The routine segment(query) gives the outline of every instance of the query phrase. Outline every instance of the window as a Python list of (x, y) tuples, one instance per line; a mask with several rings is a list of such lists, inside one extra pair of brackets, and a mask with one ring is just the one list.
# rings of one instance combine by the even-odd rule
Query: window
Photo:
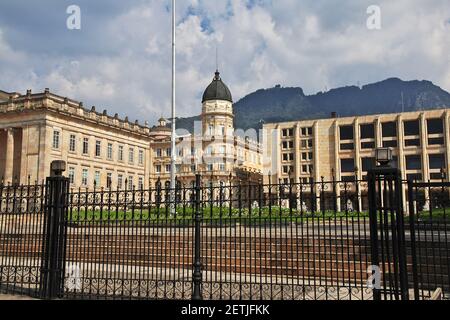
[(283, 166), (283, 174), (288, 174), (294, 171), (292, 170), (294, 169), (293, 166)]
[(224, 163), (220, 163), (219, 166), (219, 171), (225, 172), (224, 171), (226, 170), (225, 165)]
[(349, 172), (353, 173), (355, 170), (355, 163), (354, 159), (341, 159), (341, 172), (344, 173), (349, 173)]
[(353, 150), (354, 148), (354, 144), (352, 143), (344, 143), (340, 145), (340, 149), (343, 150)]
[(225, 134), (225, 126), (221, 126), (219, 127), (220, 131), (220, 133), (223, 137)]
[(412, 121), (405, 121), (404, 124), (404, 135), (407, 136), (416, 136), (420, 134), (420, 125), (418, 120), (414, 120)]
[(405, 141), (405, 147), (420, 147), (420, 139), (408, 139), (406, 140)]
[(445, 179), (445, 174), (438, 172), (433, 172), (435, 173), (430, 173), (430, 180), (440, 180)]
[(169, 164), (165, 166), (165, 169), (166, 173), (170, 173), (171, 171), (171, 165)]
[(362, 142), (361, 145), (361, 149), (374, 149), (375, 147), (375, 143), (373, 142)]
[(157, 173), (161, 173), (161, 167), (162, 169), (161, 165), (156, 165), (155, 168), (155, 172)]
[(101, 141), (97, 140), (96, 142), (95, 155), (96, 157), (100, 157), (101, 155)]
[(308, 128), (301, 128), (301, 135), (303, 136), (307, 136), (312, 135), (312, 128), (310, 127)]
[(361, 126), (360, 124), (360, 129), (361, 139), (374, 139), (375, 137), (374, 124), (362, 124)]
[(112, 143), (108, 143), (107, 150), (107, 158), (110, 160), (112, 160), (113, 156), (113, 145)]
[(423, 180), (422, 178), (422, 174), (418, 173), (414, 173), (416, 174), (407, 174), (407, 180), (417, 181), (421, 181)]
[(69, 167), (69, 171), (68, 175), (70, 183), (73, 184), (74, 184), (75, 180), (75, 168), (73, 167)]
[(134, 162), (134, 148), (130, 147), (129, 150), (129, 155), (128, 160), (130, 164), (133, 164)]
[(226, 147), (222, 145), (219, 147), (219, 155), (226, 155)]
[(138, 159), (139, 165), (144, 165), (144, 152), (143, 150), (139, 150), (139, 154)]
[(441, 169), (446, 167), (445, 164), (445, 158), (444, 154), (435, 154), (433, 155), (429, 155), (429, 165), (430, 169)]
[(388, 122), (382, 124), (382, 136), (385, 137), (397, 137), (397, 126), (396, 122)]
[(82, 184), (83, 186), (87, 186), (88, 184), (88, 169), (83, 169), (82, 172)]
[(96, 186), (100, 186), (100, 171), (95, 171), (94, 179), (94, 183)]
[(428, 141), (428, 145), (444, 145), (444, 138), (442, 137), (438, 138), (429, 138)]
[(412, 156), (407, 156), (405, 157), (406, 165), (406, 169), (409, 170), (421, 170), (422, 168), (422, 163), (421, 156), (419, 155), (410, 155)]
[(86, 155), (89, 153), (89, 138), (83, 138), (83, 154)]
[(212, 164), (208, 164), (207, 167), (208, 172), (209, 171), (213, 171), (214, 169), (214, 165)]
[(117, 183), (118, 189), (122, 189), (123, 185), (123, 176), (124, 175), (120, 174), (118, 176), (118, 181)]
[(139, 177), (138, 180), (138, 186), (139, 190), (143, 190), (144, 188), (144, 181), (143, 177)]
[(128, 190), (133, 190), (134, 186), (133, 180), (133, 176), (129, 176), (128, 179)]
[(59, 149), (60, 147), (60, 132), (55, 130), (53, 133), (53, 148), (55, 149)]
[(171, 157), (171, 148), (167, 148), (166, 151), (166, 155), (167, 157)]
[(443, 129), (443, 123), (442, 119), (429, 119), (428, 121), (427, 119), (427, 124), (428, 134), (442, 134), (444, 130)]
[(195, 173), (196, 171), (196, 165), (191, 165), (191, 172)]
[(367, 172), (375, 166), (375, 158), (369, 157), (367, 158), (363, 158), (361, 159), (362, 167), (362, 172)]
[(383, 141), (383, 147), (386, 148), (392, 147), (393, 148), (397, 147), (397, 141), (395, 140), (389, 140), (387, 141)]
[(294, 130), (292, 129), (283, 129), (282, 132), (283, 137), (292, 137), (293, 135)]
[(354, 138), (353, 126), (341, 126), (340, 129), (340, 140), (353, 140)]
[(69, 140), (69, 151), (71, 152), (75, 152), (76, 150), (76, 136), (73, 134), (71, 134)]
[(107, 182), (106, 180), (107, 184), (107, 188), (110, 189), (112, 185), (112, 173), (107, 173)]
[(123, 146), (119, 146), (118, 149), (118, 161), (123, 161), (123, 158), (124, 154), (123, 156), (124, 151), (124, 147)]
[(156, 151), (157, 158), (158, 157), (162, 157), (162, 149), (158, 148)]

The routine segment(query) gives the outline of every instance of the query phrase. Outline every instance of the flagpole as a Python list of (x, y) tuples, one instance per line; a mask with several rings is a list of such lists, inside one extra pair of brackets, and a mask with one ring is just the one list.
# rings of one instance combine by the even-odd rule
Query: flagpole
[(176, 168), (175, 161), (176, 163), (176, 72), (175, 74), (176, 68), (176, 13), (175, 15), (176, 8), (176, 0), (172, 0), (172, 114), (171, 118), (172, 118), (171, 124), (172, 128), (171, 141), (171, 171), (170, 184), (172, 192), (171, 193), (171, 202), (172, 204), (171, 209), (173, 215), (175, 212), (175, 192), (176, 184), (175, 180)]

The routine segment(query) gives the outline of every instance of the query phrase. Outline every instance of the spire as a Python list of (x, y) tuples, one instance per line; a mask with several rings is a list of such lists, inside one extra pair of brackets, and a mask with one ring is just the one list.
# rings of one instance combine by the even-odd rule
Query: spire
[(219, 81), (217, 80), (221, 80), (220, 75), (220, 71), (219, 73), (218, 69), (216, 69), (215, 76), (214, 80)]

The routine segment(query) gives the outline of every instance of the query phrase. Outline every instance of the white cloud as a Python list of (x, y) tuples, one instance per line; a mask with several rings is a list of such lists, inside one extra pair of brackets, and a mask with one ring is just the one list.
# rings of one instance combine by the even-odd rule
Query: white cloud
[[(244, 0), (215, 1), (211, 0), (180, 1), (177, 12), (180, 19), (177, 30), (178, 41), (177, 56), (178, 111), (180, 116), (197, 115), (201, 112), (200, 95), (212, 78), (215, 67), (215, 48), (219, 47), (219, 64), (224, 81), (230, 86), (235, 100), (254, 90), (279, 84), (304, 87), (306, 94), (337, 86), (373, 82), (394, 76), (406, 79), (429, 79), (450, 92), (450, 3), (446, 0), (419, 0), (377, 1), (382, 10), (382, 29), (376, 32), (366, 29), (367, 9), (372, 1), (348, 0), (333, 4), (327, 1), (311, 0), (301, 2), (296, 0), (252, 1), (253, 5)], [(88, 23), (83, 24), (83, 33), (92, 35), (85, 40), (99, 39), (83, 45), (97, 50), (82, 50), (65, 54), (53, 53), (51, 48), (44, 54), (31, 48), (14, 48), (14, 38), (6, 37), (0, 21), (0, 89), (24, 92), (28, 87), (36, 91), (48, 87), (53, 91), (115, 113), (154, 122), (161, 115), (168, 116), (170, 108), (171, 55), (170, 34), (170, 14), (166, 6), (169, 1), (147, 0), (125, 9), (117, 15), (102, 16), (101, 30), (90, 30)], [(57, 46), (83, 34), (72, 33), (53, 42)], [(15, 26), (9, 26), (9, 30), (19, 26), (20, 18)], [(37, 35), (40, 30), (30, 30)], [(105, 42), (109, 47), (101, 49)]]

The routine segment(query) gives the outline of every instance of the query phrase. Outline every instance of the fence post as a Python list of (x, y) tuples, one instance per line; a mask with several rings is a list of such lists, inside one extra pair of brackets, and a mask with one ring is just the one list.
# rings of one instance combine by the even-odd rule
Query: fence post
[[(378, 234), (377, 207), (376, 203), (377, 199), (376, 182), (376, 174), (372, 171), (368, 171), (368, 186), (369, 214), (370, 232), (371, 254), (371, 265), (379, 267)], [(380, 288), (374, 287), (373, 290), (373, 299), (377, 301), (381, 301), (381, 293)]]
[(67, 164), (63, 161), (53, 161), (51, 164), (51, 176), (47, 177), (45, 188), (46, 190), (44, 212), (45, 217), (44, 228), (44, 233), (45, 237), (43, 245), (43, 255), (41, 271), (40, 288), (40, 297), (47, 299), (54, 299), (63, 296), (64, 290), (65, 256), (66, 230), (66, 225), (65, 220), (68, 206), (69, 184), (69, 179), (62, 176)]
[(201, 177), (198, 173), (196, 176), (195, 195), (195, 229), (194, 252), (193, 275), (193, 287), (192, 300), (203, 300), (201, 289), (202, 284), (202, 280), (201, 249), (201, 226), (202, 214), (200, 210), (201, 204)]

